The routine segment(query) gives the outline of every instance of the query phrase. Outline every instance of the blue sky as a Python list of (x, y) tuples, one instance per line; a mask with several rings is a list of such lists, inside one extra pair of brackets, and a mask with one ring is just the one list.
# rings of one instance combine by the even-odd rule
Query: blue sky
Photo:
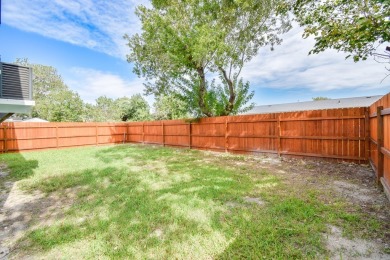
[[(38, 0), (2, 0), (2, 24), (0, 28), (0, 54), (3, 62), (13, 62), (17, 58), (28, 58), (30, 62), (53, 66), (58, 69), (64, 81), (72, 90), (77, 91), (84, 100), (92, 103), (98, 97), (104, 95), (115, 98), (143, 92), (143, 80), (132, 73), (132, 65), (126, 62), (126, 55), (129, 51), (122, 37), (125, 33), (131, 35), (140, 31), (140, 24), (134, 13), (135, 8), (139, 3), (148, 5), (148, 1), (122, 0), (111, 1), (81, 0), (54, 0), (50, 1)], [(383, 65), (372, 60), (356, 63), (349, 59), (345, 60), (346, 54), (330, 50), (320, 54), (307, 56), (314, 43), (313, 39), (301, 39), (302, 29), (296, 26), (290, 32), (283, 36), (284, 42), (273, 51), (266, 48), (259, 51), (259, 55), (246, 64), (242, 72), (243, 79), (251, 81), (251, 88), (256, 92), (253, 101), (258, 105), (272, 104), (311, 100), (312, 97), (323, 96), (333, 98), (378, 95), (390, 92), (390, 78), (380, 83), (386, 72)], [(153, 97), (149, 96), (145, 98), (152, 104)]]

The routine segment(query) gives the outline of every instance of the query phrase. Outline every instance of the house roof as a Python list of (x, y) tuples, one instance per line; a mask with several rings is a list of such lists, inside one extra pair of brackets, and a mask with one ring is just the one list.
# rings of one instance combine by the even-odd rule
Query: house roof
[(16, 122), (49, 122), (49, 121), (39, 118), (34, 118), (24, 119), (17, 117), (11, 117), (4, 121), (5, 122), (11, 122), (9, 123)]
[(376, 96), (369, 96), (346, 98), (335, 99), (323, 100), (311, 101), (291, 103), (279, 104), (270, 105), (256, 106), (252, 109), (242, 114), (263, 114), (267, 113), (290, 112), (310, 110), (317, 110), (332, 109), (343, 108), (364, 107), (368, 107), (378, 100), (383, 96), (378, 95)]
[(49, 121), (39, 118), (33, 118), (25, 120), (22, 122), (49, 122)]

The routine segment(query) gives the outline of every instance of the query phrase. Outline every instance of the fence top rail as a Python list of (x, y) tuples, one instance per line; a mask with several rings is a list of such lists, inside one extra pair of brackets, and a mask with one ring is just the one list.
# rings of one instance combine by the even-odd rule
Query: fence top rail
[(382, 116), (387, 115), (389, 115), (390, 113), (390, 108), (386, 108), (382, 110), (381, 113)]
[(29, 122), (2, 122), (0, 126), (1, 127), (7, 126), (8, 127), (25, 127), (29, 128), (36, 127), (67, 127), (93, 127), (97, 126), (102, 127), (107, 126), (107, 127), (111, 126), (115, 126), (120, 127), (120, 126), (125, 127), (129, 124), (125, 122), (100, 122), (96, 123), (88, 122), (47, 122), (43, 123)]
[(54, 129), (58, 128), (59, 129), (78, 128), (88, 128), (95, 129), (96, 127), (101, 128), (125, 128), (128, 126), (124, 125), (115, 125), (117, 126), (109, 125), (82, 125), (76, 126), (72, 125), (66, 126), (50, 125), (44, 126), (6, 126), (2, 125), (4, 126), (0, 126), (0, 128), (15, 129)]
[(364, 116), (327, 116), (329, 117), (326, 116), (322, 117), (316, 117), (298, 118), (281, 118), (280, 121), (314, 121), (331, 120), (339, 120), (358, 119), (363, 119), (366, 117)]

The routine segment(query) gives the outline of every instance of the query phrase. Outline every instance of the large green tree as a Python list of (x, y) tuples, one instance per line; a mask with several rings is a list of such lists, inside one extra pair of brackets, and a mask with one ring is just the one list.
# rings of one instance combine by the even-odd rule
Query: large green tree
[(134, 63), (134, 73), (147, 79), (146, 92), (158, 95), (173, 93), (180, 96), (189, 104), (193, 113), (199, 116), (211, 116), (235, 114), (249, 109), (251, 105), (245, 107), (253, 96), (253, 92), (249, 92), (249, 83), (245, 82), (239, 77), (244, 64), (257, 55), (259, 49), (266, 45), (273, 46), (280, 43), (278, 34), (289, 28), (289, 24), (283, 19), (274, 15), (280, 0), (249, 0), (245, 1), (219, 0), (152, 0), (152, 9), (141, 5), (137, 8), (136, 13), (142, 24), (142, 33), (131, 36), (124, 35), (131, 50), (127, 60)]
[(114, 99), (104, 96), (100, 96), (95, 100), (95, 104), (90, 107), (89, 108), (89, 112), (92, 116), (90, 121), (99, 122), (111, 122), (120, 121), (120, 112), (118, 107), (116, 104)]
[(27, 59), (17, 59), (15, 63), (21, 65), (32, 67), (33, 71), (33, 98), (36, 103), (31, 114), (32, 117), (38, 117), (53, 122), (104, 122), (127, 121), (139, 121), (151, 119), (150, 110), (148, 103), (139, 93), (129, 98), (125, 97), (117, 99), (114, 99), (104, 96), (97, 98), (95, 104), (85, 104), (78, 94), (68, 88), (54, 67), (37, 64), (30, 64)]
[[(320, 1), (316, 0), (286, 0), (285, 11), (292, 11), (300, 25), (304, 27), (304, 38), (314, 35), (315, 41), (315, 45), (310, 53), (318, 53), (331, 48), (349, 53), (347, 57), (353, 56), (354, 61), (364, 60), (373, 54), (381, 44), (390, 41), (390, 0), (324, 0)], [(382, 52), (384, 49), (377, 51)]]
[(52, 122), (79, 122), (83, 121), (84, 107), (83, 101), (76, 92), (67, 89), (65, 90), (52, 90), (49, 94), (42, 98), (36, 99), (36, 105), (33, 109), (32, 116), (42, 118)]
[(36, 104), (32, 110), (32, 117), (38, 117), (46, 120), (55, 122), (66, 121), (72, 122), (83, 121), (82, 116), (84, 112), (84, 107), (83, 102), (79, 95), (68, 88), (54, 67), (37, 64), (30, 64), (27, 59), (17, 59), (15, 63), (22, 65), (32, 67), (33, 71), (33, 78), (32, 82), (33, 86), (33, 98)]
[(154, 105), (155, 112), (154, 113), (154, 119), (161, 120), (165, 120), (180, 119), (187, 118), (191, 117), (190, 109), (187, 103), (172, 93), (170, 94), (165, 94), (157, 96)]
[(88, 113), (87, 121), (102, 122), (132, 121), (143, 121), (150, 120), (151, 118), (149, 105), (145, 99), (139, 94), (135, 94), (129, 98), (125, 97), (114, 99), (104, 96), (97, 98), (94, 105), (90, 104), (86, 105)]
[(116, 104), (119, 110), (119, 116), (122, 121), (144, 121), (151, 120), (152, 118), (150, 112), (150, 108), (148, 103), (140, 94), (136, 94), (129, 97), (131, 98), (126, 97), (120, 98), (115, 101)]

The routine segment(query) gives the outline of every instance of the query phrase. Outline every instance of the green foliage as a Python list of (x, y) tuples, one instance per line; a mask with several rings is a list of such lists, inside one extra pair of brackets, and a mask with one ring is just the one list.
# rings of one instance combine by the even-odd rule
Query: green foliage
[(154, 115), (154, 119), (159, 120), (164, 120), (181, 119), (191, 117), (189, 105), (182, 99), (176, 95), (172, 94), (164, 94), (157, 96), (154, 105), (155, 112)]
[(318, 53), (330, 48), (350, 53), (347, 57), (353, 56), (354, 62), (367, 59), (377, 48), (381, 43), (390, 42), (390, 1), (386, 0), (364, 0), (360, 1), (346, 0), (326, 0), (322, 1), (312, 0), (292, 0), (289, 6), (297, 18), (297, 20), (305, 29), (303, 37), (314, 36), (316, 41), (314, 48), (310, 53)]
[(32, 117), (38, 117), (53, 122), (66, 122), (64, 121), (75, 122), (82, 121), (82, 117), (84, 110), (83, 102), (77, 93), (72, 91), (65, 84), (55, 68), (54, 67), (37, 64), (30, 64), (27, 59), (17, 59), (15, 63), (18, 64), (32, 67), (33, 71), (33, 99), (35, 100), (36, 104), (32, 111)]
[(249, 91), (249, 84), (242, 81), (239, 77), (244, 64), (257, 55), (259, 49), (266, 45), (273, 46), (281, 42), (277, 35), (289, 28), (289, 24), (274, 15), (279, 3), (279, 0), (221, 1), (207, 1), (189, 0), (185, 1), (171, 0), (154, 0), (152, 9), (140, 5), (135, 12), (142, 22), (142, 33), (130, 37), (125, 34), (130, 50), (128, 61), (134, 63), (134, 73), (147, 79), (146, 92), (157, 96), (172, 93), (179, 96), (189, 105), (191, 113), (206, 116), (213, 116), (234, 114), (242, 110), (246, 110), (245, 106), (253, 96)]
[(82, 100), (77, 93), (67, 89), (63, 90), (53, 90), (46, 96), (40, 99), (36, 99), (37, 103), (32, 112), (32, 116), (42, 118), (47, 120), (51, 122), (81, 122), (84, 111), (84, 106)]
[(101, 96), (95, 100), (96, 104), (90, 107), (91, 108), (90, 113), (92, 116), (91, 121), (98, 122), (109, 122), (120, 121), (119, 110), (115, 103), (115, 101), (111, 98), (109, 98), (105, 96)]
[(17, 59), (15, 63), (18, 64), (32, 67), (33, 71), (33, 98), (36, 104), (32, 111), (32, 117), (38, 117), (53, 122), (103, 122), (126, 121), (142, 121), (151, 119), (149, 106), (145, 99), (139, 94), (134, 95), (130, 98), (125, 97), (114, 100), (105, 96), (102, 96), (96, 99), (96, 105), (85, 104), (78, 94), (67, 87), (54, 67), (37, 64), (30, 64), (27, 59)]
[(96, 121), (95, 118), (95, 109), (94, 105), (87, 103), (85, 103), (84, 106), (84, 114), (82, 116), (82, 121), (85, 122), (91, 122)]
[(149, 106), (147, 102), (140, 94), (136, 94), (129, 98), (125, 97), (119, 98), (115, 100), (111, 98), (104, 96), (99, 97), (96, 101), (96, 105), (88, 105), (88, 114), (90, 115), (87, 121), (102, 122), (129, 121), (145, 121), (151, 119), (150, 110)]
[(115, 103), (119, 110), (119, 117), (120, 117), (122, 121), (144, 121), (151, 120), (150, 109), (148, 102), (139, 94), (135, 94), (129, 98), (125, 97), (117, 99)]

